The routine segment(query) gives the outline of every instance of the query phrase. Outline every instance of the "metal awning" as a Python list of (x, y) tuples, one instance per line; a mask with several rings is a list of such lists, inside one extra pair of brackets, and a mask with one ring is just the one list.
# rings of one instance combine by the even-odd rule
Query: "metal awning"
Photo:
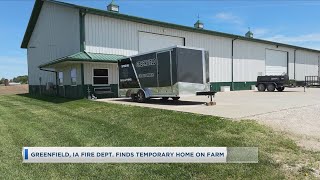
[(113, 63), (117, 63), (118, 60), (124, 58), (125, 56), (113, 54), (92, 53), (87, 52), (78, 52), (78, 53), (60, 58), (41, 65), (40, 64), (39, 68), (46, 68), (52, 65), (58, 64), (64, 62), (70, 61), (71, 62), (102, 62)]

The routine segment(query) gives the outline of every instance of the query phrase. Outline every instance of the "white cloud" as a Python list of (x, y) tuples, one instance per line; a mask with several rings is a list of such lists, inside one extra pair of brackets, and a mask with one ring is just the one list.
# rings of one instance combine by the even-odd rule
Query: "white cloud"
[(297, 36), (292, 36), (280, 35), (276, 35), (271, 37), (265, 38), (272, 41), (276, 41), (290, 43), (296, 43), (313, 42), (320, 42), (320, 33), (312, 33), (308, 34), (305, 34)]
[(254, 28), (250, 31), (252, 31), (254, 35), (254, 37), (262, 37), (269, 33), (271, 31), (269, 29), (263, 28)]
[(232, 13), (225, 12), (222, 12), (218, 13), (213, 17), (217, 20), (223, 22), (235, 24), (242, 24), (243, 22), (241, 18), (232, 14)]

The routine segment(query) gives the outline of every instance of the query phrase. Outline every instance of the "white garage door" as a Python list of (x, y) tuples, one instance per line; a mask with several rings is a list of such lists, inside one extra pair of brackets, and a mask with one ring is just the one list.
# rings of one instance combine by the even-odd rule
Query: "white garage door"
[(184, 38), (178, 37), (169, 36), (157, 34), (148, 33), (144, 32), (139, 32), (139, 53), (147, 52), (160, 49), (166, 48), (171, 46), (180, 45), (184, 46)]
[(266, 75), (282, 75), (285, 73), (287, 73), (287, 52), (283, 51), (272, 50), (266, 49)]

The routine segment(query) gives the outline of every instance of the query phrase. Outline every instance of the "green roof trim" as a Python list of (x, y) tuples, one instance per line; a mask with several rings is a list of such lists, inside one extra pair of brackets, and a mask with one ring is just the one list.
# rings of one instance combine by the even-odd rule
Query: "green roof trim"
[(232, 34), (203, 29), (200, 29), (192, 27), (175, 24), (148, 19), (134, 16), (111, 12), (104, 10), (81, 6), (73, 4), (51, 0), (36, 0), (36, 2), (30, 20), (29, 24), (26, 31), (25, 36), (22, 43), (21, 48), (27, 48), (27, 46), (39, 15), (43, 1), (51, 2), (53, 3), (71, 7), (79, 9), (89, 13), (109, 17), (119, 19), (140, 23), (145, 24), (158, 26), (162, 27), (182, 30), (191, 32), (195, 32), (205, 34), (226, 37), (234, 39), (238, 39), (247, 41), (263, 43), (273, 45), (286, 47), (303, 50), (311, 51), (315, 52), (320, 53), (320, 50), (318, 50), (286, 44), (270, 41), (259, 39), (254, 38), (250, 38), (243, 36)]
[(43, 68), (60, 63), (68, 61), (79, 62), (100, 62), (117, 63), (118, 61), (118, 60), (123, 58), (126, 56), (111, 54), (92, 53), (84, 52), (78, 52), (78, 53), (60, 58), (49, 62), (41, 65), (40, 64), (39, 68)]

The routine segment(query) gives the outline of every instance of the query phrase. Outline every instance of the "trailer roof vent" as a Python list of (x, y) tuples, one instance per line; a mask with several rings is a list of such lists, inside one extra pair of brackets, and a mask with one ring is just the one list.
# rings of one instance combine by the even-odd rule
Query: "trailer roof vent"
[(204, 24), (200, 21), (200, 17), (198, 14), (198, 19), (196, 23), (194, 25), (195, 28), (199, 29), (203, 29), (204, 28)]
[(245, 37), (249, 38), (253, 38), (253, 34), (250, 30), (250, 26), (248, 29), (249, 29), (247, 33), (246, 32)]
[(111, 12), (114, 12), (119, 13), (119, 6), (114, 3), (114, 0), (112, 0), (110, 4), (107, 6), (107, 10)]

